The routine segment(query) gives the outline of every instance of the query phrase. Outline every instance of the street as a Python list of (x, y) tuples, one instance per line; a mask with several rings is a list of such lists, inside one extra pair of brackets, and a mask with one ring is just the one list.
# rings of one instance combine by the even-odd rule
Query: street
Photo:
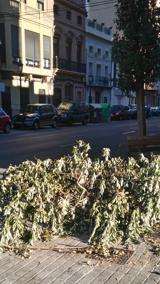
[[(90, 143), (92, 148), (91, 155), (92, 157), (96, 157), (100, 154), (103, 147), (109, 147), (112, 151), (112, 155), (125, 155), (127, 152), (127, 135), (135, 135), (137, 130), (137, 120), (125, 120), (123, 121), (111, 121), (107, 123), (93, 124), (89, 124), (85, 126), (79, 125), (74, 125), (69, 127), (65, 126), (56, 128), (58, 129), (46, 128), (37, 131), (31, 130), (12, 130), (10, 134), (6, 134), (0, 133), (0, 168), (5, 168), (12, 164), (18, 164), (25, 160), (33, 160), (36, 158), (44, 159), (51, 158), (56, 159), (66, 154), (70, 153), (73, 145), (75, 145), (76, 141), (80, 139)], [(147, 126), (148, 134), (160, 134), (160, 117), (154, 117), (147, 119)]]

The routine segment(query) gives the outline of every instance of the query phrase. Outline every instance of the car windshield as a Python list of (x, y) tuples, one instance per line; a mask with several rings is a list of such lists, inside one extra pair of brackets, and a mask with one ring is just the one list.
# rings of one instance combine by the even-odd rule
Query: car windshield
[(2, 116), (7, 115), (5, 111), (1, 108), (0, 109), (0, 116)]
[(122, 110), (123, 108), (123, 106), (121, 105), (115, 105), (111, 107), (111, 110), (112, 112)]
[(58, 106), (58, 110), (67, 111), (72, 107), (72, 103), (62, 103)]
[(136, 109), (136, 105), (129, 105), (130, 109), (134, 109), (132, 110)]
[(38, 113), (39, 111), (39, 107), (36, 105), (28, 105), (26, 108), (26, 112), (29, 113)]

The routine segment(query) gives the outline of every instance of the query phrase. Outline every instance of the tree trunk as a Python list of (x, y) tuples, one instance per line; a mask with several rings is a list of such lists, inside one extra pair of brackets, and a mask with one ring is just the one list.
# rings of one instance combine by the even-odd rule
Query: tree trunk
[(137, 115), (138, 129), (138, 133), (140, 137), (145, 136), (146, 136), (146, 115), (145, 106), (144, 91), (144, 87), (142, 87), (138, 89), (136, 98), (137, 102)]

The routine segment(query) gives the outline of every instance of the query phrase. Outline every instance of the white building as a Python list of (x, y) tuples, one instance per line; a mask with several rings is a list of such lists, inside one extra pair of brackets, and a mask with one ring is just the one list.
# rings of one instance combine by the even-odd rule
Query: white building
[[(109, 5), (104, 3), (100, 1), (95, 2), (90, 0), (86, 0), (86, 5), (88, 18), (86, 26), (86, 35), (87, 57), (87, 76), (86, 80), (87, 84), (86, 98), (87, 102), (98, 103), (106, 102), (111, 105), (120, 104), (127, 105), (135, 102), (134, 98), (130, 93), (130, 96), (126, 96), (117, 86), (118, 76), (118, 70), (116, 65), (112, 61), (112, 38), (114, 31), (113, 19), (115, 18), (115, 8), (114, 4)], [(98, 9), (95, 8), (98, 7)]]
[(112, 63), (111, 59), (112, 43), (112, 34), (111, 29), (108, 29), (104, 24), (100, 24), (93, 20), (87, 19), (86, 28), (86, 42), (87, 62), (86, 85), (87, 83), (86, 90), (86, 102), (93, 103), (111, 103), (111, 85)]
[(87, 19), (86, 26), (86, 45), (87, 61), (86, 84), (86, 102), (94, 104), (105, 103), (109, 103), (110, 105), (121, 104), (126, 105), (130, 104), (135, 103), (133, 96), (127, 96), (116, 86), (118, 77), (117, 78), (118, 71), (116, 65), (112, 61), (112, 29), (106, 27), (103, 23), (99, 24), (96, 20)]

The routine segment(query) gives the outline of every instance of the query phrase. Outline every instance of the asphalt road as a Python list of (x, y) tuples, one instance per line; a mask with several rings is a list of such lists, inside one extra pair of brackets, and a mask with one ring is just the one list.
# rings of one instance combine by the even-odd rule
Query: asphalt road
[[(10, 134), (6, 134), (0, 133), (0, 168), (7, 167), (11, 164), (18, 164), (25, 160), (33, 160), (37, 158), (45, 159), (47, 158), (51, 158), (55, 159), (69, 153), (77, 140), (83, 140), (90, 143), (92, 148), (91, 153), (91, 157), (96, 157), (100, 154), (103, 147), (109, 147), (111, 150), (113, 155), (126, 155), (127, 151), (127, 135), (135, 135), (137, 130), (137, 124), (136, 120), (127, 120), (125, 121), (112, 121), (108, 123), (94, 124), (89, 124), (85, 126), (79, 125), (75, 125), (68, 127), (58, 127), (57, 129), (45, 128), (37, 131), (29, 130), (12, 130)], [(160, 117), (152, 117), (147, 120), (147, 128), (149, 134), (160, 134)]]

